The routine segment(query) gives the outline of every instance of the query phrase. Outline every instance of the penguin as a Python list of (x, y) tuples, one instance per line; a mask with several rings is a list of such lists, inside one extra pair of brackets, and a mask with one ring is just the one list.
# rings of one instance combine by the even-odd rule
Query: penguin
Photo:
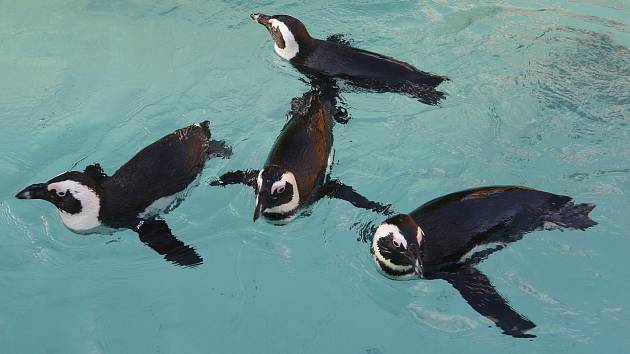
[(210, 140), (211, 134), (208, 120), (178, 130), (165, 136), (143, 149), (115, 172), (112, 176), (108, 176), (98, 164), (89, 165), (82, 171), (67, 171), (44, 183), (32, 184), (15, 195), (19, 199), (41, 199), (49, 202), (58, 208), (63, 223), (70, 231), (80, 234), (109, 233), (121, 229), (129, 229), (138, 233), (140, 240), (167, 260), (180, 266), (193, 267), (201, 264), (203, 260), (192, 247), (186, 245), (172, 234), (166, 222), (158, 217), (160, 213), (170, 211), (179, 205), (191, 184), (196, 181), (203, 169), (207, 159), (214, 157), (231, 157), (231, 149), (222, 141)]
[(381, 273), (392, 279), (403, 280), (416, 278), (427, 279), (443, 279), (455, 288), (473, 309), (490, 320), (506, 334), (516, 337), (532, 338), (536, 336), (526, 333), (537, 325), (511, 308), (507, 301), (499, 294), (490, 281), (475, 265), (492, 253), (505, 248), (508, 244), (519, 240), (526, 234), (537, 230), (570, 229), (585, 230), (597, 224), (588, 215), (596, 205), (590, 204), (574, 204), (571, 197), (555, 194), (520, 186), (490, 186), (461, 191), (437, 198), (425, 204), (408, 214), (399, 214), (388, 219), (376, 229), (371, 244), (372, 257)]
[(254, 13), (249, 16), (256, 22), (267, 28), (274, 42), (274, 50), (278, 55), (292, 64), (301, 72), (312, 80), (319, 80), (323, 77), (342, 79), (351, 86), (361, 89), (366, 89), (378, 92), (398, 92), (415, 98), (428, 105), (437, 105), (446, 95), (442, 92), (435, 90), (437, 86), (449, 78), (421, 71), (409, 64), (383, 55), (352, 47), (345, 41), (334, 35), (325, 40), (318, 39), (311, 37), (304, 24), (296, 18), (286, 15), (276, 15), (270, 16), (258, 13)]
[(348, 186), (335, 179), (330, 179), (329, 172), (333, 158), (332, 152), (333, 140), (332, 130), (333, 122), (329, 108), (323, 104), (318, 91), (309, 91), (299, 98), (293, 98), (288, 120), (274, 144), (261, 170), (240, 170), (225, 173), (216, 180), (211, 182), (210, 186), (225, 186), (233, 184), (245, 184), (255, 189), (256, 203), (253, 219), (254, 223), (262, 215), (267, 222), (280, 225), (286, 224), (304, 213), (305, 209), (323, 197), (331, 197), (345, 200), (358, 207), (381, 213), (387, 213), (390, 207), (367, 199)]

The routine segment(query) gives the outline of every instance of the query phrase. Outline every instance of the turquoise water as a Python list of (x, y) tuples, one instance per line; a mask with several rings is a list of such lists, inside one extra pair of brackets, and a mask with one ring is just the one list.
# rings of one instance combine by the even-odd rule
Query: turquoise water
[[(630, 275), (628, 271), (630, 187), (630, 3), (626, 1), (585, 0), (561, 4), (550, 1), (357, 1), (321, 1), (305, 3), (286, 1), (66, 1), (0, 0), (0, 233), (0, 346), (2, 353), (457, 353), (462, 352), (559, 353), (621, 352), (630, 342)], [(477, 185), (522, 184), (597, 204), (592, 216), (600, 225), (587, 231), (535, 232), (479, 265), (513, 306), (537, 324), (532, 341), (508, 337), (477, 313), (444, 281), (391, 282), (377, 273), (366, 244), (358, 241), (359, 225), (384, 218), (337, 200), (321, 200), (310, 215), (283, 227), (251, 222), (255, 197), (251, 190), (237, 186), (217, 190), (201, 185), (166, 220), (177, 235), (204, 255), (205, 265), (192, 270), (175, 267), (154, 254), (130, 230), (110, 236), (80, 236), (65, 230), (55, 208), (42, 202), (14, 200), (13, 195), (28, 184), (44, 181), (71, 167), (100, 162), (109, 173), (160, 136), (199, 120), (210, 119), (215, 138), (227, 140), (235, 149), (232, 160), (211, 160), (202, 178), (207, 182), (226, 170), (260, 167), (283, 124), (292, 99), (307, 89), (296, 70), (274, 54), (268, 33), (247, 17), (253, 11), (290, 14), (302, 19), (315, 37), (345, 32), (357, 46), (389, 55), (453, 79), (440, 87), (450, 95), (440, 107), (431, 107), (397, 94), (345, 93), (353, 120), (335, 127), (335, 165), (332, 174), (373, 199), (391, 203), (404, 213), (435, 197)]]

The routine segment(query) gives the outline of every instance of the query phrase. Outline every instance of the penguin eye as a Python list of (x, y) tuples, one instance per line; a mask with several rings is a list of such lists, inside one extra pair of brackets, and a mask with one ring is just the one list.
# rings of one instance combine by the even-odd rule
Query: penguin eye
[(66, 192), (62, 191), (58, 191), (57, 194), (58, 196), (63, 197), (65, 196)]
[(399, 234), (395, 234), (391, 233), (389, 234), (393, 236), (392, 242), (395, 247), (400, 248), (406, 249), (407, 247), (407, 243), (403, 236)]
[(271, 192), (272, 195), (284, 193), (286, 183), (283, 181), (279, 181), (275, 183), (272, 185)]
[(276, 192), (278, 194), (280, 194), (284, 192), (285, 188), (286, 187), (281, 187), (277, 189)]

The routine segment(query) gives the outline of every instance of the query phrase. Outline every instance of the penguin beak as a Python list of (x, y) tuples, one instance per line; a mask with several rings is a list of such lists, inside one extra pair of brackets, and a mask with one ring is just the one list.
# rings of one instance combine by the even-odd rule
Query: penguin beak
[(261, 193), (259, 192), (257, 197), (256, 198), (256, 210), (254, 210), (254, 222), (256, 222), (262, 213), (263, 210), (267, 204), (267, 197), (265, 193)]
[(424, 271), (422, 261), (422, 253), (419, 251), (413, 249), (413, 248), (406, 251), (405, 254), (406, 257), (409, 261), (414, 267), (414, 272), (418, 277), (423, 278)]
[(14, 196), (18, 199), (41, 199), (48, 200), (49, 193), (47, 188), (47, 184), (43, 183), (38, 184), (34, 184), (27, 187), (18, 193)]
[(261, 212), (261, 208), (260, 204), (256, 206), (253, 218), (253, 222), (256, 222), (257, 220), (260, 216)]
[(415, 262), (414, 267), (414, 271), (416, 275), (420, 278), (424, 278), (423, 277), (424, 272), (423, 267), (421, 262), (418, 258)]
[(271, 18), (272, 17), (262, 14), (258, 13), (254, 13), (249, 16), (254, 20), (254, 21), (266, 27), (270, 26), (269, 25), (269, 21)]

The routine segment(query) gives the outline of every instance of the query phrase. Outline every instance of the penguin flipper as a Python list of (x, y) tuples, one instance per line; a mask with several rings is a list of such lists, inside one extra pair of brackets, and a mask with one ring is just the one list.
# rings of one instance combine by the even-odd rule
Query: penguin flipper
[(232, 157), (232, 148), (223, 141), (219, 140), (209, 140), (208, 151), (209, 155), (208, 158), (213, 158), (220, 157), (224, 159)]
[(234, 184), (244, 184), (256, 189), (256, 182), (259, 171), (257, 170), (238, 170), (229, 172), (228, 172), (219, 177), (220, 178), (209, 183), (212, 186), (224, 186)]
[(429, 105), (437, 105), (446, 98), (446, 94), (443, 92), (437, 90), (433, 88), (445, 79), (440, 78), (436, 79), (430, 78), (425, 80), (429, 83), (416, 83), (418, 82), (410, 83), (404, 83), (400, 89), (403, 92), (412, 97), (416, 99), (420, 102)]
[(371, 201), (357, 192), (350, 186), (344, 184), (338, 180), (330, 180), (324, 185), (322, 197), (325, 196), (344, 200), (349, 202), (356, 207), (374, 211), (375, 212), (385, 215), (391, 215), (392, 213), (390, 210), (391, 205), (384, 205), (378, 202)]
[(475, 311), (494, 322), (496, 326), (502, 329), (504, 334), (519, 338), (532, 338), (536, 337), (535, 335), (524, 333), (537, 326), (535, 324), (512, 309), (506, 300), (500, 295), (487, 277), (481, 272), (475, 268), (471, 267), (467, 267), (461, 269), (454, 273), (441, 273), (437, 277), (445, 280), (451, 284), (461, 295)]
[(195, 267), (203, 263), (202, 257), (190, 246), (186, 245), (175, 237), (165, 221), (157, 219), (142, 221), (137, 228), (136, 231), (139, 235), (140, 240), (159, 254), (163, 255), (166, 260), (184, 267)]

